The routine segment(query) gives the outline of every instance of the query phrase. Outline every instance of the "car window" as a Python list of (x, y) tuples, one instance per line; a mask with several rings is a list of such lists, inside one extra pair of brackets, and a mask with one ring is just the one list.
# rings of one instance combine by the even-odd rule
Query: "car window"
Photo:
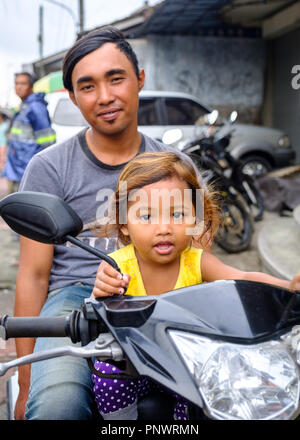
[(157, 125), (163, 125), (161, 121), (160, 122), (159, 111), (159, 99), (155, 98), (141, 98), (141, 96), (139, 101), (138, 118), (138, 125), (140, 126)]
[(71, 100), (67, 98), (64, 98), (59, 100), (54, 113), (53, 118), (53, 123), (60, 125), (75, 126), (84, 126), (88, 125), (86, 121), (83, 117), (79, 109), (75, 106)]
[(165, 98), (165, 107), (167, 118), (167, 125), (194, 125), (198, 118), (209, 112), (199, 104), (191, 100), (182, 98)]

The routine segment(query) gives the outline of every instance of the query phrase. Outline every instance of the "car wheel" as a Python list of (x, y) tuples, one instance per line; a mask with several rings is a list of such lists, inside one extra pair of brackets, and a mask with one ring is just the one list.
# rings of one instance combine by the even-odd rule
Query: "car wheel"
[(252, 177), (260, 177), (266, 174), (270, 171), (271, 171), (272, 167), (269, 161), (265, 158), (261, 156), (257, 155), (251, 155), (241, 159), (241, 168), (242, 172)]

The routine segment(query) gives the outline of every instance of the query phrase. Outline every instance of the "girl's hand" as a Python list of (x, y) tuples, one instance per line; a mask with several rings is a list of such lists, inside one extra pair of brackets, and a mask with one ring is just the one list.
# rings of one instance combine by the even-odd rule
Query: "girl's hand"
[(95, 282), (93, 290), (91, 296), (95, 298), (100, 297), (106, 297), (111, 296), (115, 294), (123, 294), (125, 290), (123, 289), (128, 286), (130, 279), (130, 275), (126, 274), (121, 274), (110, 265), (106, 262), (102, 261), (98, 268)]
[(295, 290), (300, 291), (300, 273), (299, 273), (297, 274), (296, 274), (290, 283), (289, 289), (290, 288), (291, 290)]

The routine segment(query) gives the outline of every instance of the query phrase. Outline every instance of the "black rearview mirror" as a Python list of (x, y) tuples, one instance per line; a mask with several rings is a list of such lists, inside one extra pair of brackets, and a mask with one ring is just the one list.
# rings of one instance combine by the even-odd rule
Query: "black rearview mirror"
[(0, 214), (7, 224), (16, 232), (21, 235), (39, 242), (50, 244), (59, 244), (67, 241), (66, 235), (78, 236), (83, 226), (82, 222), (78, 215), (61, 199), (54, 195), (37, 192), (26, 192), (17, 192), (9, 195), (0, 201)]
[(76, 237), (81, 231), (83, 227), (82, 221), (73, 209), (68, 204), (58, 197), (51, 194), (36, 192), (25, 191), (11, 194), (0, 201), (0, 215), (13, 231), (21, 235), (39, 242), (49, 244), (62, 244), (69, 241), (102, 259), (110, 264), (119, 271), (119, 269), (115, 261), (104, 253), (81, 242)]

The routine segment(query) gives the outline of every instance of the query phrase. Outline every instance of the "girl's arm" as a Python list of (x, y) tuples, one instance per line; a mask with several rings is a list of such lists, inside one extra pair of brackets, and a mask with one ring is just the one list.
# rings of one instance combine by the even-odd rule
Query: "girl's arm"
[(225, 264), (212, 254), (207, 252), (203, 252), (201, 259), (201, 271), (203, 280), (208, 282), (218, 280), (234, 279), (235, 280), (245, 280), (262, 282), (293, 290), (300, 290), (300, 272), (295, 276), (292, 281), (284, 280), (262, 272), (248, 272), (240, 270)]

